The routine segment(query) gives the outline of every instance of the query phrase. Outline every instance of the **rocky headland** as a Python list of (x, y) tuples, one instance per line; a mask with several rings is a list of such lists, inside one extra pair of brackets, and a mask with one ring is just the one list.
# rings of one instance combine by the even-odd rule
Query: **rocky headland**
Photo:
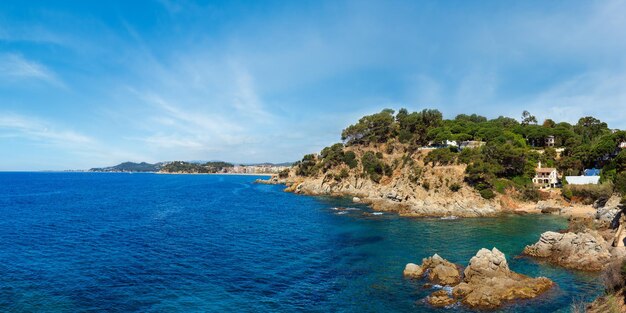
[[(473, 188), (464, 181), (465, 165), (431, 166), (423, 162), (429, 151), (421, 151), (414, 154), (411, 160), (412, 166), (400, 166), (389, 175), (377, 182), (363, 176), (357, 171), (343, 171), (343, 177), (339, 179), (342, 174), (342, 168), (331, 169), (324, 175), (317, 175), (305, 177), (296, 174), (297, 169), (292, 169), (287, 177), (274, 176), (266, 180), (258, 180), (257, 183), (274, 184), (283, 184), (287, 186), (286, 191), (300, 194), (313, 195), (324, 195), (350, 197), (360, 202), (370, 204), (374, 210), (395, 212), (403, 216), (416, 217), (443, 217), (447, 216), (466, 217), (477, 217), (494, 216), (504, 211), (512, 211), (520, 207), (520, 202), (504, 196), (497, 196), (492, 199), (485, 199)], [(391, 163), (396, 159), (400, 158), (401, 154), (383, 155)], [(357, 147), (348, 149), (358, 155), (363, 155), (367, 150), (363, 150)], [(419, 180), (415, 175), (419, 173)]]
[(543, 277), (533, 278), (513, 272), (509, 268), (505, 255), (494, 247), (492, 250), (484, 249), (479, 250), (476, 255), (472, 257), (467, 267), (463, 270), (458, 266), (444, 259), (437, 255), (424, 259), (421, 265), (410, 263), (405, 267), (404, 276), (410, 279), (424, 279), (431, 283), (445, 286), (440, 290), (436, 291), (425, 299), (430, 305), (439, 307), (452, 305), (459, 302), (471, 308), (490, 309), (496, 308), (508, 301), (533, 298), (550, 289), (554, 284), (550, 279)]
[[(319, 153), (306, 155), (290, 169), (258, 183), (287, 185), (285, 191), (299, 194), (350, 197), (356, 202), (368, 203), (374, 210), (394, 212), (407, 217), (488, 217), (506, 213), (524, 214), (529, 213), (561, 215), (570, 219), (570, 227), (565, 231), (543, 233), (537, 242), (526, 247), (523, 254), (574, 270), (593, 271), (606, 271), (609, 265), (623, 262), (626, 239), (626, 220), (623, 213), (626, 190), (626, 132), (601, 129), (592, 136), (583, 132), (594, 119), (583, 118), (575, 125), (547, 121), (542, 126), (503, 117), (491, 120), (475, 115), (459, 115), (453, 120), (444, 120), (436, 109), (410, 113), (403, 109), (394, 115), (394, 110), (387, 110), (367, 116), (342, 131), (342, 142), (325, 148)], [(502, 252), (494, 250), (481, 249), (464, 270), (437, 255), (424, 259), (420, 265), (411, 263), (406, 266), (404, 276), (414, 279), (427, 279), (430, 283), (454, 287), (437, 291), (426, 299), (433, 306), (446, 306), (459, 302), (470, 307), (494, 308), (509, 300), (535, 297), (554, 285), (548, 278), (531, 278), (511, 271)], [(608, 172), (594, 184), (579, 185), (567, 183), (566, 175), (587, 175), (587, 169), (594, 167), (592, 172), (599, 173), (597, 166)], [(580, 146), (584, 139), (589, 146)], [(554, 141), (547, 145), (547, 137)]]

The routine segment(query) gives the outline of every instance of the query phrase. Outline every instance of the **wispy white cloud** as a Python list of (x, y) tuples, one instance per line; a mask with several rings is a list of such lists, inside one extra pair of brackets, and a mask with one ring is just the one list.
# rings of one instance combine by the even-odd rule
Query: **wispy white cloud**
[(123, 150), (115, 146), (108, 145), (91, 136), (86, 135), (63, 127), (49, 121), (36, 117), (17, 114), (10, 112), (2, 112), (0, 115), (0, 141), (3, 139), (9, 140), (14, 139), (18, 139), (22, 142), (32, 143), (41, 147), (40, 154), (45, 155), (44, 150), (51, 149), (54, 151), (60, 150), (75, 158), (71, 163), (52, 165), (52, 167), (68, 169), (73, 168), (71, 164), (80, 164), (86, 166), (99, 165), (106, 165), (113, 161), (117, 161), (134, 160), (138, 161), (145, 160), (153, 160), (144, 155), (138, 154), (132, 151)]
[(626, 118), (626, 89), (626, 71), (619, 71), (615, 73), (604, 71), (591, 72), (575, 76), (556, 85), (533, 97), (527, 104), (544, 118), (555, 117), (571, 122), (575, 122), (581, 117), (590, 115), (603, 118), (612, 127), (624, 127)]
[(0, 133), (13, 136), (22, 137), (25, 139), (56, 144), (71, 145), (79, 145), (90, 144), (96, 141), (92, 138), (70, 130), (59, 129), (48, 122), (39, 119), (8, 113), (3, 113), (0, 117)]
[(260, 99), (255, 89), (254, 83), (254, 79), (250, 73), (240, 64), (236, 62), (232, 62), (235, 89), (232, 96), (233, 104), (234, 108), (242, 114), (259, 120), (260, 121), (269, 121), (272, 117), (272, 115), (264, 109)]
[(25, 58), (21, 54), (6, 53), (4, 54), (0, 54), (0, 78), (10, 81), (33, 80), (38, 80), (58, 86), (64, 86), (64, 84), (53, 71), (42, 64)]

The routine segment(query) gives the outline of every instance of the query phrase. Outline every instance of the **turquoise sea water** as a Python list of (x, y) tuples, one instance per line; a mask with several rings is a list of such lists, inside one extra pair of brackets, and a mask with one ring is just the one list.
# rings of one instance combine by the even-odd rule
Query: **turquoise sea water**
[[(465, 265), (479, 249), (496, 247), (505, 253), (513, 270), (532, 276), (548, 276), (559, 286), (537, 299), (512, 303), (501, 310), (508, 312), (567, 312), (572, 300), (590, 300), (602, 292), (598, 276), (565, 270), (518, 256), (525, 245), (536, 241), (543, 231), (564, 228), (566, 221), (552, 216), (512, 216), (493, 218), (451, 220), (402, 218), (391, 214), (368, 216), (368, 207), (356, 205), (345, 199), (301, 196), (282, 192), (283, 186), (256, 185), (252, 176), (123, 174), (98, 173), (0, 173), (0, 311), (23, 312), (322, 312), (458, 312), (464, 308), (432, 309), (421, 300), (433, 290), (422, 288), (422, 283), (403, 280), (403, 265), (437, 253), (453, 262)], [(331, 208), (339, 206), (358, 208), (343, 214)]]

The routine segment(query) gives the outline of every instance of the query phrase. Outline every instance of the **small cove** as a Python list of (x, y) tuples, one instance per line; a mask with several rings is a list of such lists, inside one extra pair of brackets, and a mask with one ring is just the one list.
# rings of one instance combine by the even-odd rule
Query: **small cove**
[[(591, 300), (603, 291), (597, 275), (571, 271), (519, 256), (524, 246), (537, 240), (543, 231), (565, 228), (566, 220), (555, 216), (534, 215), (452, 220), (403, 218), (392, 214), (373, 215), (367, 206), (353, 204), (347, 199), (302, 196), (282, 192), (283, 186), (253, 184), (254, 176), (118, 174), (86, 173), (0, 173), (0, 271), (0, 310), (21, 312), (31, 311), (76, 312), (116, 308), (120, 311), (187, 311), (290, 312), (456, 312), (465, 308), (435, 309), (419, 302), (433, 290), (421, 288), (423, 283), (402, 279), (402, 270), (407, 262), (416, 262), (435, 253), (453, 262), (465, 265), (479, 249), (496, 247), (505, 253), (512, 270), (531, 276), (547, 276), (559, 286), (537, 299), (512, 303), (499, 311), (508, 312), (568, 312), (572, 300)], [(342, 211), (332, 208), (347, 207), (359, 209)]]

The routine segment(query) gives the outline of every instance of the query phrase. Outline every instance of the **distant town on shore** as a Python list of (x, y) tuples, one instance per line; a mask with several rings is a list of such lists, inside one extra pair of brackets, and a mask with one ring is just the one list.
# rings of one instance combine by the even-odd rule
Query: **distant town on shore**
[(93, 168), (89, 169), (88, 172), (116, 172), (139, 173), (166, 173), (197, 174), (276, 174), (289, 169), (293, 164), (288, 162), (278, 164), (270, 163), (236, 164), (220, 161), (170, 161), (168, 162), (149, 163), (143, 162), (139, 163), (131, 162), (125, 162), (111, 167)]

